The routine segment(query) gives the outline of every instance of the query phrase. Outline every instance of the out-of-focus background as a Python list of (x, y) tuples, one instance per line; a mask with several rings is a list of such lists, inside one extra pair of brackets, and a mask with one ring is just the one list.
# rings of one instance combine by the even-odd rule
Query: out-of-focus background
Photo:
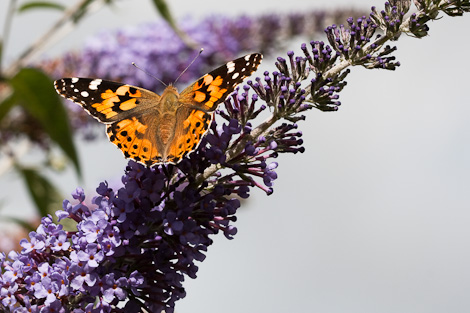
[[(235, 240), (227, 241), (222, 235), (216, 238), (199, 270), (197, 280), (186, 280), (187, 297), (176, 304), (176, 312), (233, 313), (237, 312), (408, 313), (470, 312), (470, 163), (470, 104), (467, 53), (470, 47), (466, 32), (470, 27), (470, 15), (430, 22), (430, 36), (422, 39), (402, 37), (396, 44), (399, 50), (394, 53), (402, 65), (395, 71), (366, 70), (358, 67), (352, 68), (346, 88), (340, 95), (342, 105), (338, 112), (325, 113), (315, 110), (308, 112), (306, 121), (299, 123), (307, 151), (300, 155), (280, 155), (273, 195), (268, 197), (257, 189), (239, 211)], [(199, 1), (173, 0), (168, 3), (177, 21), (189, 16), (199, 18), (214, 15), (227, 15), (294, 12), (309, 9), (362, 8), (366, 12), (372, 5), (382, 8), (384, 3), (370, 0), (288, 1)], [(48, 49), (46, 57), (59, 56), (66, 51), (80, 48), (86, 38), (103, 29), (116, 29), (161, 18), (149, 0), (118, 1), (113, 9), (105, 8), (89, 16), (61, 41)], [(83, 169), (83, 182), (78, 182), (72, 170), (54, 178), (66, 195), (80, 184), (91, 196), (100, 181), (119, 182), (126, 163), (119, 151), (104, 138), (93, 142), (78, 141), (77, 146)], [(11, 35), (4, 59), (5, 65), (48, 28), (58, 13), (51, 11), (20, 14), (13, 22)], [(11, 170), (0, 176), (1, 214), (27, 218), (34, 210), (21, 181)], [(320, 36), (295, 40), (275, 56), (285, 56), (288, 50), (300, 51), (300, 42), (326, 39)], [(274, 70), (274, 58), (266, 58), (258, 73)], [(6, 12), (7, 1), (0, 1), (0, 12)], [(33, 150), (25, 159), (35, 159)]]

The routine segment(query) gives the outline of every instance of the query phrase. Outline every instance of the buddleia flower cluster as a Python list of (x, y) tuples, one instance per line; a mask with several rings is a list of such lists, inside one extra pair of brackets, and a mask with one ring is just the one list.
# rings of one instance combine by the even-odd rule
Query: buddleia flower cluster
[(402, 33), (417, 36), (428, 28), (416, 20), (424, 20), (436, 5), (446, 14), (469, 10), (468, 3), (452, 1), (417, 1), (419, 12), (406, 18), (411, 1), (388, 1), (382, 11), (373, 8), (371, 14), (357, 19), (350, 18), (345, 25), (326, 27), (328, 43), (316, 41), (301, 45), (302, 56), (289, 52), (286, 57), (278, 57), (276, 63), (277, 71), (264, 73), (236, 90), (221, 106), (207, 136), (203, 138), (199, 148), (176, 165), (159, 165), (151, 169), (130, 160), (122, 177), (123, 187), (111, 189), (106, 182), (100, 183), (89, 205), (82, 189), (78, 188), (72, 195), (73, 201), (64, 200), (63, 209), (56, 213), (60, 220), (68, 219), (76, 223), (76, 229), (66, 230), (59, 224), (53, 223), (51, 216), (44, 217), (40, 226), (27, 239), (21, 240), (22, 251), (0, 256), (2, 266), (0, 298), (1, 312), (174, 312), (175, 302), (186, 295), (183, 283), (185, 276), (195, 279), (198, 268), (195, 261), (203, 261), (212, 242), (211, 236), (222, 232), (229, 240), (238, 232), (234, 224), (241, 199), (247, 198), (253, 186), (271, 195), (278, 165), (275, 160), (281, 153), (304, 153), (302, 134), (298, 128), (307, 111), (314, 108), (324, 111), (336, 111), (341, 104), (338, 99), (351, 65), (359, 65), (369, 68), (395, 70), (399, 64), (391, 54), (396, 48), (385, 45), (387, 41), (397, 40)]

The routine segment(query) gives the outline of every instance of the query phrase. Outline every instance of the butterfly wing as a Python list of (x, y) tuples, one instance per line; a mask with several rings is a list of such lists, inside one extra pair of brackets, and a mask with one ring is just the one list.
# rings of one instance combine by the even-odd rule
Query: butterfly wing
[(215, 111), (220, 103), (224, 101), (229, 94), (246, 78), (250, 76), (258, 67), (262, 60), (262, 55), (258, 53), (245, 56), (229, 62), (222, 66), (201, 77), (194, 83), (182, 91), (179, 98), (181, 105), (177, 112), (177, 119), (174, 139), (169, 150), (169, 157), (176, 163), (189, 153), (195, 150), (198, 146), (202, 138), (208, 130), (213, 117), (211, 112)]
[(184, 157), (193, 151), (197, 148), (202, 138), (207, 132), (213, 118), (213, 113), (209, 113), (196, 109), (194, 109), (183, 106), (177, 112), (176, 119), (175, 136), (168, 150), (168, 160), (172, 163), (177, 163)]
[(160, 100), (160, 96), (153, 92), (142, 88), (120, 83), (98, 79), (86, 78), (63, 78), (55, 81), (54, 85), (57, 92), (62, 96), (80, 105), (92, 116), (101, 122), (107, 124), (116, 122), (134, 116), (140, 115), (157, 105)]
[(157, 164), (165, 163), (165, 147), (161, 142), (157, 134), (157, 126), (160, 121), (160, 113), (156, 112), (143, 114), (139, 116), (132, 116), (111, 124), (107, 124), (107, 134), (111, 142), (117, 146), (123, 153), (126, 158), (130, 158), (145, 165), (150, 166)]
[(55, 82), (55, 88), (60, 95), (80, 105), (92, 116), (101, 122), (107, 125), (107, 134), (111, 142), (121, 150), (126, 158), (131, 158), (148, 166), (161, 161), (162, 157), (162, 148), (158, 141), (155, 126), (159, 122), (160, 114), (158, 107), (161, 97), (157, 94), (143, 88), (115, 82), (98, 79), (84, 78), (63, 78)]
[(224, 101), (229, 94), (233, 92), (236, 87), (246, 78), (250, 76), (256, 71), (262, 60), (262, 54), (255, 53), (233, 60), (201, 77), (194, 83), (182, 91), (180, 95), (180, 102), (186, 106), (200, 109), (207, 112), (211, 112), (217, 109), (218, 104)]

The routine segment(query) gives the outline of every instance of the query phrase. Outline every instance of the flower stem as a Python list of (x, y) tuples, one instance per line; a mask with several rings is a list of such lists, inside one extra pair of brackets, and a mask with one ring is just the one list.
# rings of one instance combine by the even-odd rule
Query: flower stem
[(8, 8), (6, 14), (3, 32), (3, 35), (0, 44), (0, 74), (2, 73), (3, 65), (2, 67), (2, 62), (5, 49), (7, 45), (8, 40), (12, 22), (12, 18), (14, 14), (15, 9), (17, 0), (10, 0)]
[[(107, 2), (104, 0), (99, 0), (91, 2), (88, 0), (82, 0), (78, 3), (65, 11), (63, 16), (45, 33), (35, 42), (23, 52), (15, 62), (9, 66), (5, 73), (7, 77), (15, 74), (20, 68), (26, 64), (35, 56), (49, 44), (55, 40), (57, 40), (59, 34), (63, 36), (67, 32), (71, 31), (73, 27), (77, 22), (79, 18), (83, 17), (85, 13), (93, 10), (97, 10)], [(7, 18), (11, 18), (11, 13)], [(82, 10), (85, 12), (79, 12)]]
[[(257, 127), (251, 131), (250, 135), (246, 136), (241, 140), (232, 148), (226, 153), (226, 157), (227, 163), (242, 152), (249, 140), (250, 141), (255, 141), (259, 137), (267, 133), (267, 132), (274, 123), (280, 119), (273, 113), (267, 120), (262, 123)], [(214, 164), (209, 167), (201, 174), (196, 177), (196, 184), (198, 185), (206, 180), (216, 172), (223, 167), (221, 164)]]

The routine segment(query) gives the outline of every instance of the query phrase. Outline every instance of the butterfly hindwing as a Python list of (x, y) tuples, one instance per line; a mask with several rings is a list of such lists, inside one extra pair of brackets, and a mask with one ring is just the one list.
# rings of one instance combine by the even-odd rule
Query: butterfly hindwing
[(140, 163), (150, 166), (154, 164), (158, 164), (163, 162), (164, 147), (158, 142), (155, 116), (148, 114), (144, 114), (138, 117), (132, 116), (134, 117), (127, 118), (107, 126), (107, 134), (111, 142), (117, 146), (123, 153), (126, 158), (131, 158)]
[(218, 104), (224, 101), (229, 94), (246, 78), (250, 76), (258, 67), (262, 60), (262, 54), (255, 53), (233, 60), (201, 77), (194, 83), (182, 91), (180, 97), (180, 102), (187, 105), (197, 107), (207, 112), (211, 112), (217, 109)]
[(208, 130), (213, 118), (213, 113), (209, 113), (196, 109), (189, 108), (182, 106), (177, 113), (177, 120), (174, 138), (169, 150), (169, 155), (172, 160), (172, 163), (177, 163), (188, 154), (196, 149), (200, 143), (202, 138)]
[(141, 114), (158, 102), (160, 98), (157, 94), (142, 88), (116, 82), (98, 79), (86, 78), (64, 78), (55, 81), (54, 85), (58, 93), (64, 97), (80, 105), (92, 116), (104, 123), (112, 123), (134, 115)]

